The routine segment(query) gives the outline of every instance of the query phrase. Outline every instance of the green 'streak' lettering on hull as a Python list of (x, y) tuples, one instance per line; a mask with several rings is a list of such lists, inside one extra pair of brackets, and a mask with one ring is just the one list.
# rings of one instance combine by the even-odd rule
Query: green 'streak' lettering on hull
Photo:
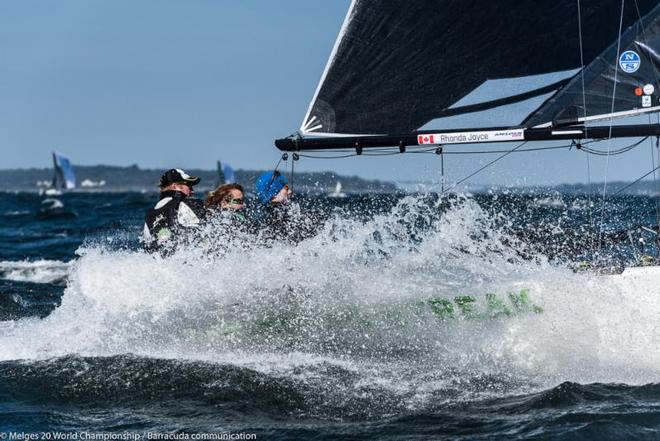
[(485, 302), (479, 301), (475, 297), (467, 295), (461, 295), (454, 298), (453, 301), (448, 299), (432, 299), (428, 301), (428, 305), (430, 305), (432, 313), (441, 319), (454, 319), (460, 317), (471, 319), (486, 319), (532, 313), (538, 314), (543, 312), (543, 309), (533, 303), (529, 295), (529, 290), (524, 289), (517, 293), (509, 293), (506, 299), (498, 296), (492, 293), (487, 294), (485, 298)]
[[(544, 309), (532, 302), (528, 289), (523, 289), (518, 292), (510, 292), (505, 298), (491, 292), (480, 298), (468, 295), (460, 295), (453, 298), (434, 298), (409, 302), (389, 304), (382, 308), (364, 309), (357, 307), (348, 307), (344, 310), (320, 311), (313, 315), (301, 314), (294, 302), (282, 311), (261, 311), (254, 320), (241, 320), (236, 317), (236, 321), (231, 323), (219, 318), (221, 326), (216, 332), (218, 337), (226, 337), (239, 333), (256, 333), (271, 332), (288, 334), (298, 332), (314, 322), (345, 324), (350, 322), (352, 325), (373, 323), (374, 318), (387, 318), (386, 322), (402, 327), (407, 326), (410, 322), (429, 315), (435, 316), (439, 321), (454, 320), (491, 320), (531, 314), (540, 314)], [(231, 312), (228, 316), (235, 316)]]

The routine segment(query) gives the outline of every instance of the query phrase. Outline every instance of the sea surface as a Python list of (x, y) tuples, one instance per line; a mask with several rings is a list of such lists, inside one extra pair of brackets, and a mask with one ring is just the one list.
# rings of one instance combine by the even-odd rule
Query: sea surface
[(660, 439), (660, 273), (656, 267), (621, 270), (639, 264), (644, 254), (656, 256), (655, 233), (638, 228), (656, 226), (657, 201), (643, 197), (602, 198), (594, 196), (490, 194), (478, 195), (396, 195), (300, 198), (300, 222), (312, 223), (316, 234), (297, 244), (261, 242), (258, 237), (230, 237), (226, 226), (211, 222), (199, 231), (199, 236), (167, 258), (142, 252), (138, 239), (145, 210), (156, 202), (156, 193), (68, 193), (42, 205), (45, 197), (32, 193), (0, 193), (0, 439), (178, 439), (258, 439), (263, 440), (398, 439)]

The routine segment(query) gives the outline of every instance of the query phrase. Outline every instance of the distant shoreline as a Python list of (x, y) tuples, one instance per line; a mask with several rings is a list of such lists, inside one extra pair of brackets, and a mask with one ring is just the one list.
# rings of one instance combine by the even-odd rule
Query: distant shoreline
[[(151, 191), (157, 191), (157, 185), (164, 170), (160, 169), (142, 169), (135, 165), (126, 167), (101, 165), (93, 166), (77, 166), (73, 164), (78, 184), (76, 191), (92, 192)], [(387, 193), (400, 191), (394, 182), (364, 179), (356, 176), (344, 176), (328, 171), (326, 172), (300, 172), (295, 174), (294, 184), (299, 191), (310, 193), (327, 193), (333, 191), (337, 182), (341, 182), (345, 193)], [(12, 191), (40, 191), (37, 182), (50, 181), (54, 171), (50, 168), (30, 168), (28, 169), (0, 169), (0, 189)], [(200, 191), (208, 191), (216, 187), (217, 181), (216, 170), (186, 169), (188, 173), (201, 178), (201, 183), (196, 188)], [(263, 171), (255, 170), (235, 170), (236, 181), (248, 189), (252, 189), (257, 176)], [(80, 187), (80, 183), (85, 180), (89, 180), (94, 182), (105, 181), (105, 185), (101, 187)]]
[[(324, 172), (296, 172), (294, 185), (299, 192), (313, 194), (327, 194), (334, 190), (337, 182), (341, 182), (343, 191), (349, 194), (368, 193), (405, 193), (436, 192), (440, 190), (440, 183), (404, 181), (398, 182), (365, 179), (357, 176), (346, 176), (328, 171)], [(74, 191), (87, 193), (98, 192), (158, 192), (157, 183), (164, 170), (158, 169), (141, 169), (136, 165), (123, 167), (102, 165), (92, 166), (74, 166), (78, 185)], [(536, 186), (514, 187), (473, 185), (461, 186), (458, 191), (472, 193), (483, 193), (488, 192), (522, 194), (589, 194), (599, 197), (602, 193), (603, 183), (579, 183), (575, 184), (561, 184), (553, 186)], [(53, 174), (52, 168), (27, 168), (25, 169), (0, 169), (0, 189), (11, 192), (39, 192), (38, 181), (51, 181)], [(643, 180), (626, 189), (622, 194), (652, 197), (660, 195), (660, 185), (652, 180)], [(200, 193), (215, 188), (217, 179), (216, 170), (186, 169), (189, 174), (201, 177), (201, 182), (197, 189)], [(255, 179), (263, 171), (255, 170), (235, 170), (236, 180), (250, 191), (254, 186)], [(630, 182), (617, 181), (608, 183), (607, 195), (612, 195), (630, 184)], [(105, 181), (105, 186), (89, 187), (79, 186), (85, 179), (96, 182)], [(445, 186), (452, 186), (449, 181)]]

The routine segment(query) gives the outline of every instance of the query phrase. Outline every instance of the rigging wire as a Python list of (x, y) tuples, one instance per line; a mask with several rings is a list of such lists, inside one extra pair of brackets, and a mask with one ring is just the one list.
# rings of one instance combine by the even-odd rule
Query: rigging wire
[(393, 152), (381, 153), (362, 153), (363, 156), (389, 156), (398, 155), (401, 153), (398, 151), (391, 151)]
[[(658, 185), (658, 179), (657, 174), (654, 169), (653, 177), (656, 194), (655, 200), (656, 210), (656, 224), (660, 226), (660, 188)], [(634, 1), (637, 14), (642, 31), (642, 41), (646, 42), (646, 29), (641, 14), (637, 0)], [(653, 70), (656, 89), (660, 91), (660, 76), (655, 63), (651, 63)], [(651, 141), (651, 151), (652, 165), (655, 169), (656, 160), (655, 159), (655, 152), (652, 139)], [(660, 113), (656, 113), (657, 123), (660, 124)], [(650, 113), (648, 116), (649, 125), (652, 125)], [(658, 142), (658, 138), (656, 138), (656, 149)], [(658, 158), (658, 162), (660, 162), (660, 155)]]
[[(583, 118), (587, 116), (586, 98), (585, 73), (582, 26), (581, 7), (580, 0), (577, 0), (578, 18), (579, 50), (580, 54), (582, 94), (583, 108)], [(593, 230), (594, 226), (592, 204), (590, 155), (588, 153), (586, 156), (587, 167), (588, 187), (587, 193), (588, 201), (589, 225), (591, 230)], [(591, 238), (591, 245), (592, 251), (595, 250), (595, 246), (593, 236)], [(585, 124), (585, 136), (588, 136), (588, 129)]]
[[(530, 141), (524, 141), (512, 149), (505, 150), (463, 151), (450, 152), (442, 151), (441, 156), (448, 154), (479, 154), (500, 153), (501, 155), (455, 183), (448, 189), (444, 189), (444, 158), (441, 158), (442, 175), (443, 179), (441, 193), (439, 194), (444, 194), (454, 189), (461, 184), (480, 173), (505, 157), (514, 153), (521, 153), (539, 151), (562, 149), (570, 149), (576, 146), (575, 142), (564, 145), (521, 149)], [(604, 151), (585, 146), (604, 141), (594, 139), (577, 145), (577, 149), (582, 151), (589, 155), (611, 156), (623, 154), (642, 144), (648, 137), (641, 139), (641, 140), (613, 151)], [(369, 156), (388, 156), (404, 154), (418, 154), (423, 153), (427, 154), (431, 153), (437, 155), (438, 147), (424, 149), (424, 150), (400, 152), (397, 147), (396, 151), (391, 150), (385, 154), (385, 149), (379, 149), (384, 153), (370, 154), (361, 154)], [(336, 155), (332, 156), (301, 154), (295, 153), (297, 157), (316, 159), (341, 159), (360, 156), (356, 153), (344, 155)], [(591, 187), (590, 168), (588, 163), (589, 184)], [(590, 221), (593, 226), (593, 220), (591, 217)], [(293, 173), (293, 163), (292, 165), (292, 175)]]
[(288, 155), (289, 154), (285, 153), (281, 155), (279, 160), (276, 164), (273, 170), (276, 173), (282, 161), (286, 161), (288, 159)]
[[(511, 153), (523, 153), (528, 152), (549, 150), (564, 149), (571, 149), (574, 145), (573, 143), (571, 144), (562, 145), (558, 146), (538, 147), (518, 150)], [(486, 150), (484, 151), (466, 151), (446, 152), (446, 154), (483, 154), (506, 153), (511, 150)], [(410, 153), (416, 153), (415, 151)]]
[(636, 184), (646, 177), (650, 175), (655, 173), (656, 171), (660, 169), (660, 164), (653, 169), (640, 177), (634, 181), (620, 189), (616, 192), (612, 194), (612, 196), (616, 196), (620, 194), (624, 191)]
[(300, 157), (314, 159), (340, 159), (358, 156), (355, 152), (351, 154), (332, 156), (323, 156), (315, 155), (303, 154), (299, 154)]
[(656, 192), (655, 202), (656, 214), (656, 221), (657, 225), (660, 225), (660, 206), (659, 197), (660, 191), (659, 191), (657, 175), (656, 170), (655, 151), (654, 146), (651, 139), (651, 148), (652, 166), (654, 167), (653, 178), (655, 188)]
[[(592, 188), (591, 175), (590, 156), (589, 152), (585, 152), (587, 153), (586, 157), (587, 169), (588, 184), (587, 191), (588, 204), (589, 222), (589, 226), (591, 232), (594, 228), (594, 222), (592, 204)], [(591, 250), (595, 252), (595, 244), (593, 234), (589, 234)]]
[(445, 179), (444, 164), (444, 160), (443, 149), (441, 148), (440, 147), (439, 152), (441, 164), (441, 193), (442, 195), (445, 191)]
[[(658, 183), (658, 179), (654, 173), (654, 179), (656, 183), (656, 198), (657, 216), (656, 221), (657, 219), (657, 225), (660, 226), (660, 187)], [(660, 137), (656, 137), (656, 143), (655, 145), (657, 151), (660, 146)], [(660, 125), (660, 114), (656, 114), (657, 124)], [(659, 164), (660, 162), (660, 152), (659, 150), (658, 159)], [(651, 115), (649, 113), (649, 120), (651, 119)], [(660, 244), (659, 247), (660, 249)]]
[[(582, 91), (583, 111), (583, 117), (587, 117), (586, 99), (585, 78), (584, 71), (585, 67), (584, 63), (583, 42), (582, 28), (581, 15), (581, 9), (580, 0), (577, 0), (578, 18), (579, 49), (580, 54), (581, 74)], [(585, 127), (585, 135), (587, 135), (587, 127)]]
[[(565, 149), (569, 149), (573, 146), (571, 145), (567, 145), (544, 147), (539, 147), (535, 148), (523, 149), (515, 151), (507, 150), (495, 150), (473, 151), (455, 151), (443, 152), (443, 154), (454, 155), (460, 155), (483, 154), (490, 154), (515, 153), (523, 153), (528, 152), (548, 150)], [(428, 153), (426, 152), (409, 152), (412, 153)]]
[(583, 150), (588, 153), (599, 156), (614, 156), (622, 154), (627, 152), (642, 144), (645, 140), (649, 138), (648, 136), (636, 142), (627, 146), (625, 146), (613, 151), (602, 151), (589, 148), (582, 147), (582, 151)]
[[(574, 143), (557, 146), (537, 147), (513, 151), (509, 150), (480, 150), (458, 151), (443, 151), (443, 154), (452, 155), (494, 154), (510, 153), (519, 153), (561, 149), (569, 149), (574, 147)], [(396, 151), (392, 148), (388, 150), (386, 155), (375, 155), (363, 152), (362, 156), (386, 156), (404, 154), (431, 154), (436, 155), (437, 147), (427, 148), (420, 150), (412, 150), (401, 153), (396, 146)], [(344, 155), (318, 155), (302, 154), (301, 152), (300, 157), (316, 159), (340, 159), (358, 156), (356, 153), (352, 153)], [(593, 140), (582, 143), (582, 146), (601, 141), (602, 140)], [(379, 151), (385, 152), (385, 149), (379, 149)], [(342, 150), (333, 150), (336, 152)]]
[(294, 170), (294, 163), (296, 162), (296, 158), (297, 154), (295, 153), (291, 156), (293, 156), (291, 163), (291, 169), (290, 182), (291, 180), (290, 186), (292, 192), (294, 189), (294, 175), (295, 177)]
[[(656, 224), (660, 226), (660, 200), (659, 202), (660, 194), (660, 188), (658, 185), (658, 180), (656, 172), (654, 170), (653, 177), (654, 185), (656, 193), (655, 199), (656, 217)], [(655, 154), (655, 148), (657, 145), (658, 140), (657, 138), (655, 147), (652, 138), (650, 144), (651, 149), (651, 153), (652, 165), (655, 169), (656, 165)], [(651, 124), (651, 115), (648, 114), (649, 124)], [(658, 158), (658, 159), (660, 163), (660, 158)]]
[(620, 56), (621, 42), (621, 38), (623, 23), (623, 19), (625, 0), (621, 0), (621, 5), (619, 29), (617, 41), (617, 49), (615, 61), (615, 68), (613, 83), (613, 87), (609, 125), (609, 129), (607, 147), (607, 151), (605, 169), (605, 177), (603, 185), (602, 199), (598, 239), (599, 249), (602, 245), (602, 237), (604, 222), (606, 197), (607, 191), (607, 183), (609, 166), (609, 162), (611, 146), (611, 138), (613, 123), (613, 116), (615, 103), (617, 80), (618, 82), (618, 67), (616, 63)]
[(487, 168), (514, 152), (527, 143), (527, 141), (524, 141), (512, 149), (491, 161), (474, 172), (467, 176), (456, 182), (448, 189), (442, 192), (441, 194), (444, 194), (452, 190), (469, 179), (476, 175), (480, 173)]
[[(576, 147), (576, 144), (574, 143), (554, 146), (534, 147), (516, 150), (477, 150), (447, 151), (443, 150), (443, 155), (474, 155), (533, 152), (550, 150), (569, 149)], [(625, 153), (640, 145), (644, 141), (649, 137), (644, 137), (642, 140), (609, 152), (603, 150), (599, 150), (586, 146), (596, 143), (603, 142), (604, 140), (598, 139), (587, 141), (579, 144), (578, 149), (590, 154), (602, 156), (609, 154), (613, 156)], [(379, 149), (380, 153), (374, 154), (367, 152), (363, 152), (361, 156), (390, 156), (404, 154), (431, 154), (436, 155), (437, 147), (429, 148), (425, 148), (421, 150), (413, 150), (402, 153), (397, 148)], [(315, 159), (340, 159), (358, 156), (356, 153), (352, 153), (343, 155), (321, 155), (307, 154), (299, 153), (300, 157)]]

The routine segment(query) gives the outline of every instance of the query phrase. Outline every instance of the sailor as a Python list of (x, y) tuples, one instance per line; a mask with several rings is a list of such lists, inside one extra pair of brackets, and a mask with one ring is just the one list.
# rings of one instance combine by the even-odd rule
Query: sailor
[(207, 210), (206, 223), (212, 227), (204, 230), (204, 235), (210, 235), (209, 240), (205, 240), (202, 245), (208, 253), (221, 253), (233, 247), (247, 248), (252, 240), (251, 229), (252, 225), (246, 214), (246, 207), (243, 187), (235, 183), (222, 185), (210, 192), (204, 203)]
[(300, 213), (300, 207), (291, 201), (293, 192), (285, 176), (277, 171), (269, 171), (261, 174), (256, 180), (256, 193), (262, 205), (262, 211), (258, 222), (259, 234), (265, 240), (281, 240), (296, 243), (316, 234), (316, 228), (310, 216), (303, 218)]
[(285, 239), (288, 235), (288, 228), (289, 218), (286, 205), (289, 204), (292, 193), (287, 180), (279, 171), (269, 171), (259, 175), (256, 182), (256, 194), (262, 204), (262, 209), (257, 217), (260, 235), (266, 239)]
[(159, 185), (160, 191), (160, 199), (154, 208), (147, 210), (143, 232), (143, 242), (148, 250), (172, 251), (177, 240), (183, 232), (198, 227), (203, 219), (205, 210), (202, 201), (190, 197), (193, 193), (193, 186), (200, 182), (200, 178), (191, 176), (181, 169), (170, 169), (161, 176)]
[(243, 187), (236, 183), (222, 185), (209, 193), (204, 203), (205, 207), (209, 210), (212, 215), (219, 215), (223, 217), (227, 217), (238, 222), (246, 222), (244, 192)]

